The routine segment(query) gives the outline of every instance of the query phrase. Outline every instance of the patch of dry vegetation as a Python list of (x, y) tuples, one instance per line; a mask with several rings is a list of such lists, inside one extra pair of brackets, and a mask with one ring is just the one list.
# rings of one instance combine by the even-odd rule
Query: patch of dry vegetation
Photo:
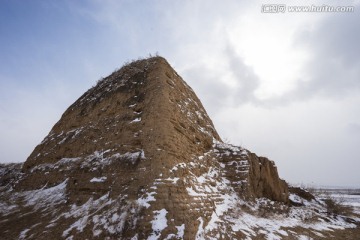
[(327, 198), (323, 199), (327, 207), (327, 213), (330, 215), (339, 215), (348, 216), (353, 214), (353, 207), (351, 206), (346, 205), (340, 200), (336, 200), (330, 196)]

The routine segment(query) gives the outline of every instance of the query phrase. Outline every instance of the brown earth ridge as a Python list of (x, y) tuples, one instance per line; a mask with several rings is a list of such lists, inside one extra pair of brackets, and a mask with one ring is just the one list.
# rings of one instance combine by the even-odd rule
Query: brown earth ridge
[(0, 173), (2, 194), (0, 204), (0, 235), (9, 239), (115, 239), (243, 239), (247, 234), (231, 226), (225, 215), (232, 210), (226, 206), (227, 201), (240, 203), (265, 198), (285, 206), (290, 204), (287, 182), (280, 179), (274, 162), (240, 147), (224, 143), (216, 131), (212, 122), (195, 93), (162, 56), (131, 62), (100, 81), (68, 108), (46, 137), (34, 150), (22, 166), (4, 167)]

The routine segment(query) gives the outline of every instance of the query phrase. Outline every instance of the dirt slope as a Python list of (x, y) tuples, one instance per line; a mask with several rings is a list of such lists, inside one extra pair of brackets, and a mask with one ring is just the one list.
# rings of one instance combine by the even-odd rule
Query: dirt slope
[(68, 108), (50, 132), (31, 154), (22, 167), (4, 166), (1, 171), (0, 234), (7, 239), (46, 239), (52, 238), (77, 239), (210, 239), (240, 239), (253, 234), (237, 226), (234, 219), (226, 216), (237, 214), (239, 209), (261, 198), (265, 198), (286, 208), (289, 202), (288, 186), (279, 176), (274, 163), (245, 149), (223, 143), (201, 103), (193, 91), (173, 69), (163, 57), (153, 57), (128, 64), (97, 83)]

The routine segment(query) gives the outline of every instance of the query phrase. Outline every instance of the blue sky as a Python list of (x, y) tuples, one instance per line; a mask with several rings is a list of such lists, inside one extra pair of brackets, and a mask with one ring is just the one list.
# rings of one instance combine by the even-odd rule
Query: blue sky
[(360, 186), (360, 176), (357, 171), (360, 167), (358, 146), (360, 142), (360, 47), (360, 22), (359, 5), (354, 1), (331, 2), (319, 1), (296, 1), (298, 5), (315, 4), (352, 5), (356, 8), (354, 13), (297, 13), (267, 14), (261, 13), (261, 6), (269, 1), (167, 1), (163, 0), (151, 1), (108, 0), (104, 1), (12, 1), (2, 0), (0, 7), (0, 162), (23, 162), (34, 148), (47, 134), (69, 105), (101, 78), (107, 76), (126, 61), (157, 53), (165, 57), (196, 92), (206, 108), (221, 136), (234, 144), (240, 145), (276, 161), (281, 176), (290, 182), (326, 185), (345, 185)]

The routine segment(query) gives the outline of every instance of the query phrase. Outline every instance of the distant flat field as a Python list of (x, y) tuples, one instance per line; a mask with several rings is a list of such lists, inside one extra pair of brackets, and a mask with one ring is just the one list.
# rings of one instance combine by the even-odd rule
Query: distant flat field
[(351, 206), (354, 208), (354, 213), (359, 214), (360, 216), (360, 189), (356, 189), (336, 188), (322, 188), (320, 189), (315, 189), (314, 191), (319, 197), (324, 198), (331, 196), (330, 197), (340, 203), (344, 205)]
[(360, 194), (353, 194), (337, 193), (333, 193), (329, 195), (331, 196), (331, 197), (344, 205), (352, 206), (354, 208), (354, 212), (360, 215)]

